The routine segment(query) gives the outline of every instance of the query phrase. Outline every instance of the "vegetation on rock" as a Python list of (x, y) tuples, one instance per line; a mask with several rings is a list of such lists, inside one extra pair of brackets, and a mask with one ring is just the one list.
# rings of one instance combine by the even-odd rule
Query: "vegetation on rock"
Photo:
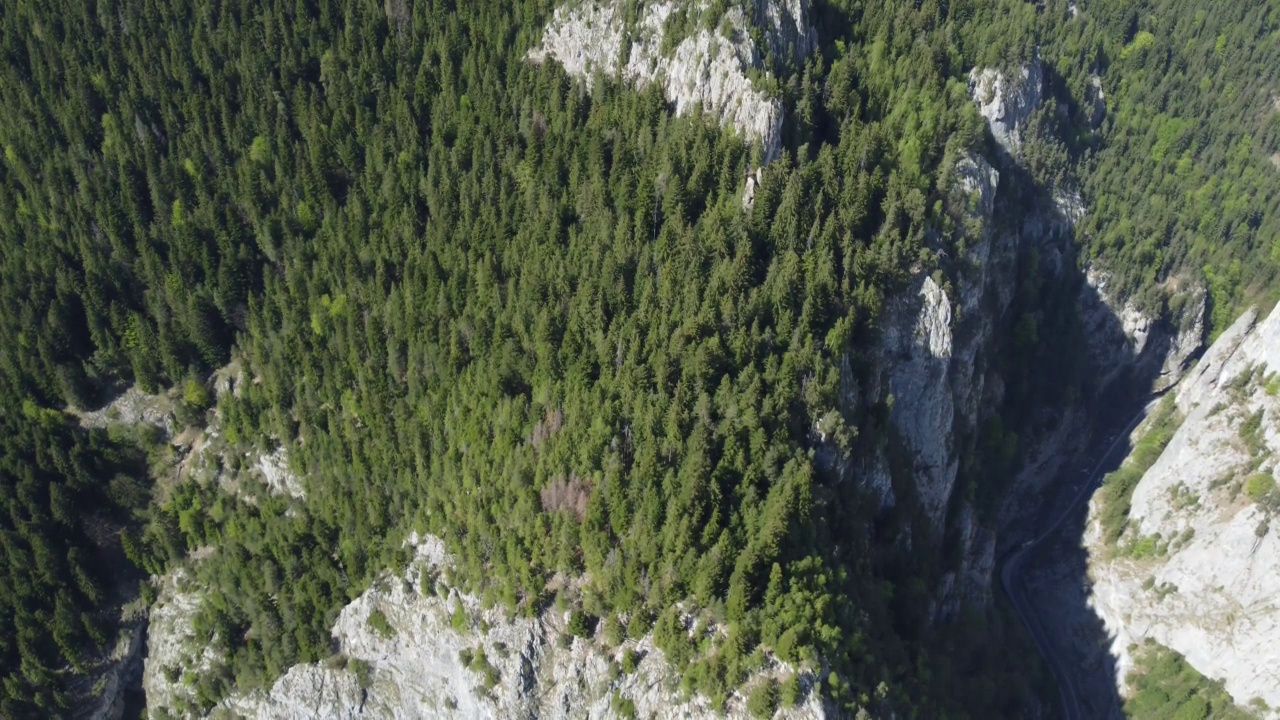
[(1199, 673), (1177, 652), (1148, 640), (1136, 658), (1138, 665), (1128, 678), (1135, 692), (1124, 704), (1125, 716), (1138, 720), (1206, 720), (1211, 717), (1226, 720), (1247, 720), (1256, 717), (1247, 710), (1235, 705), (1220, 681), (1215, 681)]
[(1160, 402), (1148, 423), (1145, 431), (1120, 468), (1106, 475), (1099, 494), (1101, 509), (1099, 517), (1105, 541), (1109, 544), (1115, 544), (1124, 533), (1127, 525), (1133, 492), (1145, 473), (1158, 459), (1178, 428), (1182, 419), (1173, 401), (1173, 395), (1168, 395)]

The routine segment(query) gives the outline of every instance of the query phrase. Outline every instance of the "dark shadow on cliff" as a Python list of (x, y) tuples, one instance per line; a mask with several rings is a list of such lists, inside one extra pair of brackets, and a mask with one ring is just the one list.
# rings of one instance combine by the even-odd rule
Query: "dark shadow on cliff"
[(1093, 589), (1087, 573), (1088, 552), (1085, 548), (1089, 502), (1105, 474), (1118, 467), (1130, 450), (1127, 433), (1151, 398), (1178, 331), (1164, 313), (1152, 322), (1146, 344), (1139, 350), (1126, 337), (1122, 320), (1089, 280), (1078, 258), (1073, 217), (1080, 205), (1070, 189), (1047, 189), (1019, 162), (1003, 154), (997, 166), (1001, 174), (995, 216), (1002, 225), (995, 232), (1016, 233), (1019, 266), (1016, 296), (1002, 319), (995, 346), (1003, 361), (998, 367), (1007, 386), (998, 418), (1019, 439), (1020, 476), (993, 483), (1001, 491), (995, 574), (999, 609), (1040, 651), (1058, 693), (1040, 699), (1045, 713), (1072, 718), (1121, 718), (1123, 702), (1116, 689), (1117, 660), (1111, 652), (1112, 637), (1088, 601)]

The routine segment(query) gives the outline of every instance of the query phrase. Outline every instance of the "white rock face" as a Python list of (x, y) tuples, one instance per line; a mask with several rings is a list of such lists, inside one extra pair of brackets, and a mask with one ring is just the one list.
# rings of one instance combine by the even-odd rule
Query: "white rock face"
[[(933, 275), (919, 272), (907, 291), (887, 301), (881, 332), (878, 371), (866, 394), (869, 402), (886, 401), (891, 395), (890, 422), (912, 460), (911, 477), (921, 510), (939, 538), (947, 523), (963, 451), (956, 439), (981, 421), (984, 408), (998, 407), (1004, 390), (996, 375), (989, 373), (982, 352), (992, 341), (999, 315), (1011, 300), (1018, 236), (991, 231), (999, 173), (980, 155), (958, 159), (950, 205), (975, 222), (978, 236), (966, 238), (964, 253), (945, 289)], [(936, 594), (935, 619), (953, 616), (965, 602), (982, 607), (990, 600), (995, 535), (980, 525), (971, 506), (960, 502), (948, 535), (960, 544), (962, 567), (944, 576)], [(896, 503), (885, 457), (861, 457), (852, 468), (861, 485), (880, 495), (882, 508)]]
[[(668, 52), (663, 51), (669, 18), (680, 8), (672, 0), (644, 5), (634, 28), (627, 29), (620, 0), (587, 1), (575, 6), (558, 8), (544, 33), (542, 45), (528, 54), (537, 63), (550, 57), (559, 61), (572, 76), (588, 77), (595, 73), (619, 77), (640, 87), (653, 83), (659, 84), (679, 115), (691, 113), (699, 107), (762, 148), (766, 162), (778, 154), (783, 113), (780, 101), (753, 86), (748, 70), (764, 73), (764, 53), (751, 39), (747, 18), (740, 7), (730, 7), (713, 31), (705, 28), (700, 16), (709, 9), (706, 3), (684, 3), (695, 29)], [(808, 0), (756, 0), (756, 15), (772, 52), (781, 57), (803, 58), (816, 43), (816, 36), (808, 24)]]
[(1207, 293), (1203, 287), (1195, 287), (1185, 292), (1186, 303), (1176, 319), (1177, 327), (1164, 358), (1156, 382), (1156, 389), (1162, 390), (1172, 386), (1182, 378), (1187, 371), (1195, 354), (1202, 349), (1206, 339), (1207, 329)]
[[(1140, 559), (1114, 556), (1103, 546), (1097, 522), (1092, 520), (1087, 538), (1094, 589), (1092, 603), (1114, 637), (1111, 650), (1117, 658), (1120, 685), (1133, 663), (1127, 647), (1148, 637), (1181, 653), (1204, 675), (1221, 679), (1237, 703), (1260, 697), (1274, 707), (1280, 706), (1280, 562), (1280, 537), (1275, 529), (1260, 527), (1269, 514), (1242, 491), (1237, 483), (1255, 472), (1276, 473), (1275, 451), (1280, 450), (1280, 398), (1267, 392), (1267, 375), (1280, 371), (1280, 312), (1259, 323), (1257, 312), (1249, 311), (1216, 341), (1177, 391), (1176, 404), (1186, 418), (1159, 459), (1142, 478), (1133, 495), (1129, 532), (1174, 542), (1164, 557)], [(1259, 434), (1263, 448), (1255, 455), (1240, 434), (1244, 419), (1262, 410)]]
[(289, 469), (287, 451), (282, 447), (269, 454), (258, 457), (257, 468), (272, 493), (287, 495), (296, 499), (304, 499), (305, 495), (301, 480)]
[(958, 187), (963, 194), (975, 198), (970, 214), (981, 220), (988, 220), (993, 216), (995, 199), (999, 176), (998, 172), (982, 157), (966, 155), (957, 161), (955, 169)]
[[(558, 645), (567, 618), (552, 610), (537, 618), (509, 618), (495, 610), (484, 610), (477, 598), (453, 590), (424, 588), (423, 574), (435, 579), (450, 563), (440, 539), (427, 537), (414, 540), (417, 555), (404, 575), (386, 577), (341, 611), (332, 633), (342, 657), (328, 662), (293, 667), (267, 691), (229, 698), (215, 713), (229, 711), (238, 717), (310, 720), (332, 718), (605, 718), (619, 716), (615, 696), (633, 701), (638, 717), (669, 718), (703, 717), (714, 714), (704, 698), (685, 699), (676, 687), (678, 681), (649, 638), (625, 642), (622, 648), (607, 650), (599, 640), (577, 638), (568, 648)], [(815, 719), (829, 716), (812, 692), (800, 706), (782, 711), (776, 717)], [(486, 690), (483, 672), (463, 663), (460, 653), (481, 651), (496, 671), (496, 684)], [(611, 677), (610, 664), (619, 663), (625, 648), (640, 655), (634, 671)], [(736, 695), (727, 704), (725, 717), (746, 718), (745, 699)], [(369, 623), (369, 616), (380, 611), (394, 632), (386, 637)], [(467, 618), (465, 630), (457, 631), (451, 618), (460, 604)], [(801, 685), (811, 687), (814, 677), (805, 674)], [(786, 669), (776, 665), (765, 673), (782, 674)]]
[[(142, 668), (143, 630), (141, 623), (134, 622), (122, 628), (117, 636), (115, 646), (109, 657), (101, 674), (88, 676), (83, 682), (93, 681), (92, 702), (74, 710), (74, 717), (90, 720), (120, 720), (123, 716), (126, 693), (131, 685), (135, 684)], [(80, 692), (73, 684), (72, 693)]]
[(962, 562), (960, 571), (949, 571), (943, 576), (939, 602), (936, 613), (943, 617), (952, 618), (961, 608), (962, 601), (976, 607), (984, 607), (991, 601), (992, 595), (991, 581), (995, 566), (995, 532), (979, 526), (974, 508), (966, 503), (961, 507), (956, 524), (962, 544)]
[(150, 612), (142, 682), (149, 712), (153, 718), (162, 710), (175, 717), (184, 717), (186, 707), (195, 707), (195, 689), (184, 682), (182, 676), (187, 673), (199, 674), (211, 672), (224, 664), (223, 656), (212, 647), (196, 645), (192, 623), (199, 609), (201, 595), (188, 574), (180, 568), (162, 578), (159, 597)]
[(145, 393), (136, 386), (132, 386), (108, 405), (99, 410), (91, 412), (80, 412), (72, 410), (78, 417), (82, 426), (89, 428), (104, 428), (114, 424), (131, 425), (152, 425), (168, 435), (172, 435), (175, 429), (173, 414), (173, 401), (163, 395), (150, 395)]
[(974, 68), (969, 74), (969, 90), (982, 115), (987, 121), (992, 134), (1001, 147), (1010, 154), (1016, 156), (1021, 148), (1023, 130), (1031, 114), (1040, 105), (1043, 80), (1041, 63), (1037, 53), (1035, 59), (1009, 74), (993, 68)]
[(765, 30), (764, 36), (770, 50), (779, 58), (804, 59), (817, 45), (817, 35), (809, 20), (809, 0), (754, 0), (755, 23)]
[(1056, 208), (1064, 220), (1073, 224), (1079, 221), (1084, 215), (1086, 210), (1083, 199), (1078, 190), (1072, 188), (1056, 190), (1053, 195), (1053, 200)]
[(1090, 125), (1095, 129), (1099, 128), (1105, 116), (1106, 110), (1105, 94), (1103, 90), (1101, 78), (1096, 75), (1090, 75), (1085, 94), (1085, 109), (1088, 115)]
[(1197, 286), (1181, 291), (1186, 299), (1178, 316), (1167, 322), (1140, 311), (1130, 299), (1120, 300), (1110, 288), (1111, 274), (1091, 266), (1086, 270), (1085, 283), (1081, 288), (1080, 311), (1092, 366), (1099, 372), (1099, 387), (1104, 386), (1129, 367), (1146, 368), (1153, 376), (1153, 391), (1161, 391), (1173, 386), (1182, 376), (1192, 357), (1202, 346), (1205, 334), (1206, 294), (1203, 288)]
[(895, 299), (889, 310), (882, 337), (886, 362), (892, 366), (889, 372), (889, 391), (892, 398), (891, 420), (903, 439), (912, 450), (916, 466), (913, 475), (924, 511), (936, 527), (940, 527), (957, 473), (959, 459), (952, 451), (955, 404), (948, 377), (951, 369), (952, 348), (951, 305), (946, 295), (932, 278), (925, 276), (918, 281), (914, 294)]
[[(1012, 249), (1009, 238), (995, 238), (984, 229), (980, 237), (969, 239), (963, 271), (957, 279), (953, 300), (932, 276), (919, 274), (907, 292), (889, 300), (881, 335), (882, 392), (892, 396), (891, 422), (913, 454), (915, 487), (923, 508), (935, 529), (942, 526), (959, 467), (959, 454), (953, 443), (960, 425), (976, 423), (986, 386), (985, 369), (978, 364), (977, 354), (993, 330), (992, 319), (985, 317), (980, 305), (989, 290), (1000, 294), (996, 285)], [(965, 208), (970, 216), (985, 224), (991, 220), (999, 174), (982, 158), (977, 156), (959, 159), (956, 168), (956, 203)], [(963, 342), (956, 342), (957, 314), (973, 326)]]
[(1125, 365), (1117, 360), (1122, 356), (1137, 357), (1145, 348), (1152, 319), (1136, 309), (1130, 301), (1118, 302), (1109, 290), (1110, 274), (1091, 266), (1086, 271), (1086, 281), (1081, 293), (1091, 293), (1101, 302), (1081, 300), (1081, 315), (1086, 337), (1099, 339), (1089, 345), (1091, 365), (1107, 373), (1100, 385), (1106, 385)]

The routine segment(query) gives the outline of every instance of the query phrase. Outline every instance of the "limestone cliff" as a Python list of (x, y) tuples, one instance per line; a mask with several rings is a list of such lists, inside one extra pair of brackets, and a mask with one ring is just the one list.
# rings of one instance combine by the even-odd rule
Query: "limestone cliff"
[[(783, 113), (781, 102), (754, 77), (767, 80), (766, 56), (770, 54), (780, 61), (801, 61), (816, 44), (816, 35), (808, 22), (808, 0), (754, 0), (751, 19), (742, 6), (732, 6), (719, 18), (711, 17), (709, 3), (642, 2), (636, 18), (626, 16), (625, 4), (617, 0), (592, 0), (558, 8), (544, 33), (543, 43), (528, 55), (534, 62), (554, 58), (572, 75), (587, 78), (597, 72), (642, 87), (656, 82), (679, 114), (689, 114), (699, 107), (759, 146), (766, 162), (778, 154)], [(750, 33), (752, 27), (760, 28), (767, 47), (757, 47)]]
[[(1109, 287), (1110, 276), (1099, 268), (1088, 268), (1081, 280), (1072, 279), (1071, 227), (1086, 212), (1080, 195), (1064, 189), (1038, 200), (1025, 194), (999, 203), (1002, 172), (1019, 178), (1022, 131), (1042, 100), (1043, 74), (1038, 57), (1026, 65), (1006, 71), (977, 68), (970, 75), (970, 92), (998, 147), (994, 163), (974, 153), (959, 158), (954, 168), (950, 205), (967, 228), (962, 244), (935, 248), (945, 273), (918, 272), (907, 291), (889, 300), (882, 328), (878, 381), (861, 390), (863, 403), (887, 402), (891, 426), (908, 453), (912, 491), (935, 536), (959, 544), (959, 566), (945, 573), (935, 591), (937, 618), (951, 617), (963, 604), (985, 606), (991, 599), (997, 528), (992, 520), (980, 520), (971, 499), (956, 497), (960, 470), (974, 450), (972, 442), (983, 422), (995, 414), (1005, 398), (1005, 380), (993, 359), (1009, 340), (1006, 316), (1013, 308), (1023, 262), (1039, 262), (1033, 271), (1065, 287), (1080, 286), (1077, 307), (1090, 379), (1085, 389), (1100, 392), (1122, 375), (1151, 382), (1158, 391), (1175, 383), (1202, 345), (1205, 328), (1205, 290), (1190, 283), (1166, 289), (1173, 300), (1155, 311), (1144, 311)], [(1056, 410), (1057, 419), (1036, 428), (1018, 428), (1023, 469), (1005, 504), (1004, 522), (1015, 516), (1037, 516), (1063, 455), (1088, 437), (1087, 396)], [(897, 503), (886, 458), (874, 456), (853, 470), (863, 485), (879, 495), (882, 508)]]
[(192, 717), (198, 705), (194, 680), (201, 675), (222, 669), (225, 664), (225, 656), (215, 646), (196, 643), (193, 624), (202, 599), (201, 589), (186, 569), (176, 569), (158, 580), (159, 596), (150, 610), (142, 684), (150, 717)]
[[(908, 467), (898, 467), (899, 484), (904, 476), (932, 539), (905, 534), (906, 545), (931, 552), (922, 542), (940, 543), (944, 535), (959, 546), (959, 565), (945, 571), (934, 591), (934, 617), (941, 620), (954, 616), (964, 604), (983, 608), (991, 602), (997, 528), (979, 520), (972, 502), (956, 497), (960, 467), (971, 450), (975, 429), (1002, 404), (1004, 381), (991, 365), (1002, 318), (1013, 302), (1019, 254), (1039, 245), (1053, 258), (1065, 221), (1042, 217), (1041, 210), (1031, 210), (1023, 220), (997, 217), (997, 196), (1001, 172), (979, 154), (965, 154), (955, 161), (948, 204), (958, 223), (967, 228), (960, 244), (940, 243), (934, 248), (945, 271), (919, 270), (903, 292), (887, 300), (875, 366), (866, 388), (846, 378), (846, 406), (886, 404), (894, 439), (905, 450)], [(834, 463), (831, 451), (818, 458), (852, 477), (878, 497), (882, 511), (904, 501), (896, 491), (886, 446), (853, 462)], [(996, 83), (990, 103), (1006, 104), (1007, 83)], [(1001, 131), (998, 118), (989, 120), (993, 135)]]
[(1134, 664), (1130, 645), (1150, 638), (1181, 653), (1203, 674), (1222, 680), (1234, 699), (1242, 704), (1258, 697), (1273, 707), (1280, 707), (1280, 578), (1280, 539), (1271, 527), (1272, 517), (1280, 507), (1280, 496), (1274, 488), (1280, 442), (1280, 312), (1260, 321), (1257, 311), (1248, 312), (1222, 334), (1176, 390), (1176, 405), (1184, 420), (1156, 462), (1144, 474), (1133, 492), (1127, 530), (1115, 546), (1104, 543), (1098, 519), (1100, 501), (1095, 499), (1087, 541), (1094, 590), (1091, 602), (1113, 636), (1112, 651), (1117, 658), (1120, 684)]
[[(992, 230), (999, 174), (982, 156), (965, 156), (957, 162), (953, 205), (964, 208), (982, 229), (977, 237), (967, 238), (967, 245), (944, 288), (933, 275), (919, 274), (907, 292), (891, 301), (883, 328), (878, 387), (870, 388), (872, 395), (890, 399), (890, 422), (902, 443), (910, 450), (913, 488), (928, 522), (939, 538), (945, 532), (964, 450), (960, 439), (977, 427), (985, 408), (998, 408), (1003, 391), (1000, 379), (990, 371), (987, 362), (1000, 315), (1011, 301), (1019, 236)], [(964, 602), (984, 607), (990, 600), (995, 546), (994, 528), (981, 526), (970, 503), (961, 501), (949, 527), (961, 548), (961, 568), (946, 573), (937, 592), (939, 616), (953, 615)]]
[(974, 68), (969, 74), (969, 88), (981, 114), (986, 120), (994, 138), (1003, 149), (1012, 155), (1017, 155), (1022, 146), (1022, 132), (1032, 113), (1041, 103), (1043, 84), (1043, 71), (1038, 53), (1033, 60), (1012, 70), (1006, 71), (993, 68)]
[[(999, 407), (1004, 397), (1004, 381), (991, 364), (1002, 319), (1013, 302), (1019, 256), (1034, 248), (1042, 254), (1052, 275), (1064, 272), (1059, 246), (1071, 218), (1052, 217), (1052, 208), (1017, 209), (1018, 217), (999, 217), (997, 197), (1001, 173), (983, 156), (969, 153), (956, 160), (949, 202), (958, 222), (967, 228), (962, 244), (935, 248), (946, 273), (918, 272), (905, 293), (889, 300), (882, 330), (876, 381), (866, 389), (864, 403), (886, 402), (890, 409), (890, 423), (898, 439), (909, 452), (911, 488), (936, 540), (945, 534), (960, 547), (960, 565), (946, 572), (935, 590), (935, 618), (951, 617), (965, 604), (984, 607), (991, 601), (997, 528), (980, 521), (970, 500), (956, 498), (958, 475), (977, 427)], [(994, 137), (1004, 146), (1040, 101), (1039, 66), (1030, 66), (1014, 84), (995, 71), (974, 70), (972, 93)], [(880, 494), (882, 507), (895, 504), (886, 458), (877, 455), (856, 471), (862, 484)], [(1003, 163), (1017, 162), (1011, 154), (999, 159)]]
[(1202, 286), (1189, 285), (1178, 293), (1180, 304), (1176, 312), (1168, 309), (1156, 315), (1138, 308), (1132, 299), (1122, 298), (1112, 289), (1110, 273), (1091, 266), (1086, 272), (1079, 303), (1092, 366), (1100, 370), (1097, 385), (1103, 388), (1123, 372), (1137, 369), (1143, 377), (1151, 378), (1153, 392), (1159, 392), (1174, 386), (1203, 344), (1206, 330), (1207, 296)]
[[(211, 714), (248, 718), (443, 718), (696, 717), (714, 714), (707, 699), (682, 692), (676, 677), (648, 636), (610, 648), (598, 632), (592, 637), (573, 637), (567, 633), (567, 615), (551, 609), (534, 618), (511, 617), (499, 609), (485, 609), (478, 598), (446, 585), (451, 560), (439, 538), (409, 538), (415, 554), (406, 571), (387, 575), (341, 611), (333, 628), (336, 655), (324, 662), (293, 667), (267, 690), (237, 695), (226, 700)], [(168, 647), (184, 647), (180, 599), (181, 591), (170, 594), (153, 623), (151, 643)], [(775, 718), (821, 718), (829, 715), (817, 695), (808, 691), (817, 679), (805, 672), (799, 678), (803, 696), (796, 706), (781, 709)], [(177, 673), (148, 675), (148, 697), (168, 699), (185, 692)], [(745, 685), (744, 692), (767, 677), (787, 678), (793, 670), (774, 660)], [(744, 696), (736, 694), (728, 699), (722, 715), (731, 718), (747, 717)], [(717, 632), (715, 625), (706, 624), (704, 632)]]

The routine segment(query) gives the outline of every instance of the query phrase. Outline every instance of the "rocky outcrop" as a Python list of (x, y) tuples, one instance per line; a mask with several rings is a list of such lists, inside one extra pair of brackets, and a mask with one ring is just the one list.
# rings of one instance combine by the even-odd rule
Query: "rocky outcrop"
[(742, 202), (744, 211), (750, 211), (753, 207), (756, 194), (763, 180), (763, 168), (756, 169), (747, 173)]
[[(1110, 274), (1092, 265), (1087, 269), (1078, 304), (1087, 342), (1091, 368), (1097, 374), (1099, 390), (1125, 372), (1151, 379), (1154, 392), (1172, 387), (1203, 344), (1205, 331), (1206, 295), (1203, 287), (1194, 285), (1171, 289), (1170, 296), (1179, 297), (1179, 310), (1153, 313), (1140, 310), (1132, 300), (1113, 291)], [(1023, 132), (1033, 113), (1041, 105), (1044, 79), (1038, 52), (1032, 61), (1008, 71), (991, 68), (974, 68), (969, 74), (969, 90), (994, 139), (1007, 155), (1006, 160), (1017, 163), (1023, 140)], [(1051, 196), (1056, 214), (1049, 224), (1069, 227), (1085, 215), (1085, 203), (1078, 190), (1069, 185), (1056, 189)], [(1085, 98), (1091, 124), (1099, 125), (1105, 112), (1105, 99), (1099, 77), (1091, 76)], [(1031, 235), (1052, 233), (1053, 227), (1028, 228)], [(1036, 217), (1035, 222), (1044, 225), (1044, 220)], [(965, 172), (958, 166), (964, 183)]]
[[(1004, 383), (989, 361), (997, 352), (1003, 317), (1012, 305), (1020, 257), (1037, 257), (1046, 275), (1065, 279), (1073, 263), (1068, 243), (1070, 229), (1086, 212), (1081, 194), (1066, 184), (1013, 217), (996, 218), (1000, 173), (982, 157), (970, 154), (956, 162), (950, 208), (965, 230), (964, 243), (938, 249), (946, 274), (917, 275), (907, 292), (888, 300), (882, 326), (880, 383), (867, 388), (867, 402), (889, 401), (891, 426), (907, 451), (915, 496), (936, 537), (960, 549), (958, 568), (945, 573), (936, 592), (935, 618), (951, 616), (965, 603), (986, 604), (991, 597), (995, 534), (978, 519), (970, 502), (956, 497), (958, 473), (984, 420), (1003, 403)], [(1080, 304), (1092, 378), (1101, 378), (1092, 389), (1097, 393), (1122, 372), (1153, 380), (1157, 390), (1175, 383), (1201, 346), (1204, 333), (1204, 290), (1188, 285), (1168, 295), (1180, 298), (1179, 308), (1151, 316), (1108, 290), (1109, 275), (1092, 268), (1082, 286)], [(970, 92), (1002, 152), (998, 161), (1016, 177), (1024, 130), (1042, 101), (1043, 71), (1038, 58), (1014, 70), (976, 69), (970, 74)], [(1089, 430), (1081, 402), (1059, 409), (1056, 418), (1035, 429), (1016, 429), (1024, 467), (1005, 507), (1038, 517), (1047, 485), (1056, 478), (1061, 452), (1079, 443)], [(883, 460), (875, 456), (858, 466), (860, 483), (880, 495), (882, 507), (894, 503)]]
[(1105, 94), (1103, 90), (1101, 78), (1096, 75), (1090, 75), (1085, 91), (1084, 108), (1090, 126), (1096, 130), (1100, 127), (1106, 113)]
[[(1115, 548), (1102, 541), (1099, 523), (1092, 521), (1087, 535), (1093, 591), (1092, 604), (1113, 636), (1111, 651), (1118, 659), (1118, 681), (1122, 684), (1133, 663), (1130, 645), (1150, 638), (1181, 653), (1201, 673), (1220, 680), (1240, 704), (1258, 696), (1276, 708), (1280, 703), (1280, 573), (1280, 538), (1270, 524), (1280, 504), (1274, 485), (1280, 434), (1280, 312), (1259, 323), (1257, 311), (1249, 311), (1221, 336), (1177, 388), (1176, 405), (1185, 418), (1161, 455), (1140, 480), (1133, 493), (1128, 529)], [(1099, 512), (1096, 499), (1090, 518)]]
[(74, 698), (90, 694), (91, 700), (77, 707), (74, 716), (86, 720), (120, 720), (124, 714), (127, 693), (136, 686), (142, 668), (143, 624), (131, 620), (118, 631), (114, 647), (98, 669), (72, 683), (71, 690)]
[(994, 531), (979, 524), (976, 513), (971, 504), (964, 502), (959, 511), (953, 528), (961, 546), (961, 560), (959, 569), (946, 572), (941, 579), (934, 615), (941, 618), (954, 618), (964, 605), (977, 608), (987, 607), (993, 596), (992, 582), (995, 565), (996, 535)]
[[(619, 78), (640, 87), (656, 82), (679, 114), (689, 114), (699, 107), (759, 146), (766, 162), (778, 154), (783, 113), (780, 101), (753, 81), (752, 74), (768, 78), (764, 53), (769, 52), (779, 59), (796, 61), (806, 56), (817, 41), (808, 23), (808, 0), (758, 0), (753, 4), (756, 27), (761, 28), (768, 48), (758, 48), (752, 40), (748, 19), (740, 6), (729, 7), (721, 18), (709, 18), (709, 3), (642, 2), (638, 17), (630, 27), (621, 0), (590, 1), (557, 9), (544, 34), (542, 44), (528, 55), (537, 63), (553, 57), (572, 75), (586, 78), (596, 73)], [(685, 32), (683, 38), (667, 37), (679, 29)]]
[(155, 427), (168, 436), (175, 432), (174, 403), (168, 396), (147, 394), (134, 385), (104, 407), (95, 411), (79, 411), (71, 408), (67, 410), (77, 416), (82, 426), (88, 428), (105, 428), (111, 425), (147, 425)]
[(293, 473), (288, 464), (288, 456), (286, 451), (282, 446), (269, 454), (260, 456), (256, 466), (270, 492), (274, 494), (285, 495), (300, 500), (305, 498), (305, 493), (300, 479)]
[(915, 464), (913, 477), (923, 510), (936, 527), (940, 527), (959, 466), (959, 459), (954, 450), (955, 403), (949, 379), (952, 369), (953, 336), (951, 302), (934, 279), (926, 276), (918, 280), (913, 292), (896, 299), (889, 311), (882, 338), (887, 371), (892, 424), (912, 451)]
[(1033, 60), (1011, 71), (1004, 71), (993, 68), (974, 68), (969, 75), (969, 91), (997, 143), (1010, 155), (1017, 156), (1022, 146), (1022, 132), (1032, 113), (1040, 105), (1043, 82), (1043, 71), (1038, 53)]
[[(513, 618), (496, 609), (485, 609), (479, 599), (443, 584), (450, 562), (440, 539), (410, 538), (417, 554), (404, 574), (386, 576), (341, 611), (332, 631), (338, 653), (328, 661), (293, 667), (268, 690), (228, 698), (219, 710), (244, 718), (456, 718), (600, 718), (626, 716), (661, 718), (703, 717), (713, 714), (707, 699), (679, 692), (677, 678), (649, 637), (627, 641), (612, 649), (600, 637), (569, 637), (566, 615), (551, 609), (534, 618)], [(775, 718), (819, 718), (828, 716), (816, 693), (809, 692), (798, 706), (781, 710)], [(737, 693), (728, 699), (723, 715), (732, 718), (747, 717), (744, 698)], [(775, 662), (750, 684), (765, 676), (790, 674), (790, 670)], [(816, 679), (808, 672), (801, 674), (802, 687), (810, 689)]]
[(197, 644), (193, 624), (202, 599), (199, 587), (187, 571), (178, 569), (161, 578), (159, 595), (150, 612), (142, 684), (151, 716), (192, 717), (197, 707), (195, 681), (199, 676), (213, 672), (225, 665), (224, 655), (211, 644)]
[[(966, 441), (984, 417), (1000, 404), (1004, 386), (986, 363), (1002, 311), (1011, 303), (1019, 235), (995, 231), (993, 219), (999, 174), (983, 157), (972, 155), (957, 160), (949, 205), (972, 232), (963, 243), (942, 252), (957, 252), (960, 256), (947, 259), (948, 274), (919, 272), (905, 291), (887, 301), (874, 373), (868, 388), (858, 388), (848, 379), (845, 405), (884, 403), (889, 409), (889, 423), (911, 467), (900, 469), (910, 477), (914, 497), (936, 540), (959, 545), (960, 566), (944, 574), (936, 591), (935, 618), (953, 617), (964, 603), (982, 607), (990, 601), (996, 536), (991, 528), (983, 527), (970, 503), (954, 498)], [(856, 477), (860, 486), (878, 496), (882, 510), (897, 504), (889, 459), (878, 451), (838, 467)], [(908, 542), (919, 543), (923, 538), (908, 538)]]
[[(984, 229), (968, 248), (950, 296), (932, 275), (919, 274), (906, 293), (890, 300), (882, 328), (880, 357), (881, 382), (869, 390), (873, 398), (889, 401), (891, 423), (913, 456), (915, 489), (924, 512), (935, 529), (941, 529), (961, 461), (955, 441), (961, 426), (977, 422), (978, 405), (984, 393), (985, 371), (977, 362), (978, 349), (989, 339), (993, 324), (978, 310), (989, 289), (999, 295), (998, 269), (1012, 248), (1007, 238), (998, 239)], [(998, 174), (982, 157), (966, 156), (957, 163), (954, 204), (965, 209), (981, 225), (992, 220)], [(957, 340), (957, 315), (964, 317), (968, 331), (963, 340)]]
[(1160, 392), (1174, 386), (1204, 344), (1207, 295), (1202, 287), (1194, 285), (1175, 291), (1182, 301), (1178, 309), (1152, 314), (1139, 309), (1130, 298), (1122, 299), (1111, 289), (1111, 274), (1091, 266), (1086, 272), (1079, 302), (1079, 310), (1088, 344), (1090, 364), (1097, 374), (1099, 388), (1106, 387), (1123, 372), (1133, 372), (1141, 379), (1150, 379), (1152, 392)]

